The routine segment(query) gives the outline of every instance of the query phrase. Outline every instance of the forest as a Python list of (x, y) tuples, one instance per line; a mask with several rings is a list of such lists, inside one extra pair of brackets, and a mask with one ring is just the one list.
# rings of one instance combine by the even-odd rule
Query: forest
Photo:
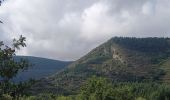
[[(170, 98), (170, 86), (167, 84), (149, 83), (127, 82), (123, 82), (125, 83), (119, 82), (121, 83), (117, 82), (113, 83), (109, 82), (106, 78), (93, 76), (93, 77), (87, 80), (84, 84), (79, 91), (79, 93), (75, 95), (64, 96), (60, 95), (56, 95), (48, 93), (41, 94), (34, 96), (25, 96), (20, 98), (20, 100), (169, 100)], [(9, 95), (3, 95), (5, 99), (3, 100), (11, 100)]]

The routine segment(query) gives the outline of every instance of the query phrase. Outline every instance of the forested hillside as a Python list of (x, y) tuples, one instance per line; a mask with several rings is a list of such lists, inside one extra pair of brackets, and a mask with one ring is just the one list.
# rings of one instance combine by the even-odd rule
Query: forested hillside
[(24, 99), (29, 100), (45, 100), (43, 99), (50, 100), (170, 100), (170, 85), (166, 84), (160, 84), (152, 82), (141, 82), (143, 83), (135, 82), (112, 82), (107, 79), (108, 78), (98, 77), (92, 76), (92, 77), (88, 79), (78, 91), (79, 91), (77, 94), (64, 96), (65, 95), (57, 95), (49, 93), (45, 93), (34, 96), (32, 96), (24, 98)]
[(51, 91), (52, 92), (59, 93), (74, 94), (87, 79), (94, 75), (104, 77), (106, 77), (113, 82), (169, 82), (169, 67), (170, 47), (170, 39), (168, 38), (140, 38), (118, 37), (114, 37), (105, 43), (96, 48), (89, 53), (85, 56), (70, 65), (64, 70), (63, 71), (52, 76), (47, 79), (43, 80), (38, 84), (45, 85), (46, 87), (46, 91), (50, 92), (49, 85), (52, 89), (53, 86), (53, 91)]
[(73, 62), (69, 61), (60, 61), (44, 58), (37, 57), (25, 56), (16, 56), (15, 58), (16, 60), (20, 60), (21, 58), (27, 60), (28, 60), (31, 65), (28, 69), (29, 70), (23, 71), (25, 72), (20, 72), (13, 80), (18, 82), (19, 81), (26, 81), (30, 79), (30, 78), (32, 79), (36, 79), (34, 80), (40, 79), (44, 77), (50, 76), (50, 75), (54, 74), (63, 69), (67, 66)]

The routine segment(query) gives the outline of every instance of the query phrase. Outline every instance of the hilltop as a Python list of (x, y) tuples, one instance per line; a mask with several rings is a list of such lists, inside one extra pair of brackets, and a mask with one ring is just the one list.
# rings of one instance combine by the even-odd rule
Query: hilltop
[(76, 92), (77, 88), (78, 90), (82, 84), (89, 78), (94, 75), (97, 76), (105, 77), (112, 81), (113, 82), (169, 82), (170, 78), (170, 64), (169, 66), (170, 60), (170, 39), (168, 38), (145, 38), (123, 37), (114, 37), (105, 43), (94, 49), (86, 55), (75, 62), (71, 64), (65, 69), (47, 78), (40, 80), (42, 81), (37, 84), (45, 87), (43, 88), (38, 88), (39, 90), (43, 89), (41, 90), (57, 93), (63, 93), (67, 94)]

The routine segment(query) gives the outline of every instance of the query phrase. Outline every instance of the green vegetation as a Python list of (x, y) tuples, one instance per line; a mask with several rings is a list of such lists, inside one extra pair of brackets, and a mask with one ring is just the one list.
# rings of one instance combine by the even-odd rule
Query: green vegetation
[(11, 96), (13, 98), (18, 98), (23, 95), (26, 90), (24, 89), (27, 89), (33, 81), (25, 82), (23, 82), (15, 83), (10, 80), (17, 75), (20, 71), (23, 71), (27, 69), (30, 65), (27, 60), (21, 59), (19, 60), (21, 61), (15, 61), (14, 58), (15, 53), (17, 49), (20, 49), (20, 47), (24, 47), (26, 46), (25, 41), (26, 41), (25, 37), (20, 36), (20, 38), (18, 40), (14, 39), (13, 41), (13, 45), (14, 46), (10, 47), (6, 45), (2, 42), (0, 42), (0, 80), (0, 97), (1, 97), (5, 94)]
[[(69, 65), (68, 67), (53, 75), (38, 81), (27, 91), (24, 91), (28, 85), (24, 84), (25, 87), (23, 88), (24, 92), (20, 93), (22, 91), (17, 92), (18, 100), (170, 100), (170, 85), (165, 82), (169, 82), (170, 72), (169, 73), (170, 43), (170, 38), (133, 38), (115, 37), (98, 47), (93, 50), (85, 56)], [(6, 84), (10, 91), (2, 93), (0, 97), (9, 99), (15, 97), (11, 94), (11, 90), (16, 90), (20, 87), (18, 83), (13, 89), (14, 86), (10, 84)], [(11, 58), (12, 62), (14, 60)], [(10, 65), (13, 66), (14, 64)], [(13, 57), (13, 55), (10, 56)]]
[(146, 83), (128, 82), (111, 82), (107, 79), (102, 77), (97, 77), (93, 76), (93, 77), (88, 79), (81, 88), (77, 94), (73, 95), (64, 96), (60, 95), (48, 94), (47, 93), (41, 94), (34, 96), (26, 96), (19, 99), (23, 100), (169, 100), (170, 98), (170, 86), (166, 84), (150, 83)]
[[(170, 78), (165, 78), (163, 77), (169, 75), (167, 71), (166, 72), (167, 66), (169, 69), (169, 59), (168, 61), (170, 54), (170, 39), (168, 38), (134, 38), (120, 37), (116, 37), (111, 39), (105, 43), (94, 49), (86, 55), (80, 59), (70, 65), (64, 70), (52, 76), (48, 77), (48, 79), (42, 80), (34, 87), (38, 87), (41, 83), (41, 86), (46, 87), (42, 90), (45, 90), (51, 93), (62, 94), (75, 94), (79, 92), (77, 91), (83, 84), (86, 80), (94, 75), (102, 77), (107, 77), (110, 81), (115, 82), (165, 82)], [(52, 87), (57, 91), (53, 91), (55, 90), (50, 91)], [(37, 88), (33, 91), (40, 90), (40, 88)], [(41, 91), (37, 91), (40, 92), (41, 94)]]
[(83, 98), (80, 100), (138, 100), (136, 99), (142, 98), (148, 100), (169, 100), (170, 98), (170, 86), (165, 84), (150, 83), (126, 82), (114, 82), (111, 84), (106, 78), (96, 77), (92, 77), (87, 81), (86, 85), (84, 85), (79, 95), (79, 96)]
[(161, 78), (163, 81), (169, 83), (170, 81), (170, 58), (168, 58), (168, 59), (164, 61), (161, 67), (161, 69), (165, 71), (166, 74)]
[(170, 39), (168, 38), (156, 38), (158, 37), (152, 38), (140, 38), (130, 37), (132, 38), (126, 37), (116, 37), (112, 39), (111, 38), (111, 42), (118, 44), (119, 44), (119, 45), (132, 50), (137, 50), (137, 51), (153, 53), (163, 52), (167, 52), (167, 50), (169, 50), (170, 45), (169, 41)]
[(30, 79), (31, 78), (32, 80), (32, 78), (36, 80), (52, 75), (65, 68), (71, 63), (73, 62), (67, 61), (61, 61), (55, 60), (44, 58), (37, 57), (25, 56), (17, 56), (16, 55), (15, 60), (20, 60), (22, 58), (28, 60), (33, 66), (30, 67), (26, 70), (28, 71), (20, 72), (13, 80), (17, 82), (20, 81), (26, 81)]

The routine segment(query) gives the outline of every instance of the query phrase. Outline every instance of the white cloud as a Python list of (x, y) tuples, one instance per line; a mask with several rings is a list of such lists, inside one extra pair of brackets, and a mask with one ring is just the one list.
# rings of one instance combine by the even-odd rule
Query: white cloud
[(89, 39), (93, 39), (97, 36), (95, 35), (100, 36), (102, 36), (107, 34), (109, 33), (106, 33), (110, 31), (109, 27), (105, 27), (108, 26), (109, 26), (110, 22), (110, 19), (108, 15), (107, 17), (108, 11), (109, 10), (107, 6), (101, 3), (95, 3), (95, 4), (88, 8), (84, 10), (83, 14), (82, 15), (82, 37), (85, 37)]
[(18, 54), (30, 55), (51, 58), (65, 60), (74, 60), (79, 58), (84, 55), (92, 49), (100, 44), (104, 42), (108, 39), (114, 36), (135, 36), (139, 37), (156, 36), (170, 36), (170, 1), (168, 0), (7, 0), (1, 7), (0, 14), (0, 18), (4, 21), (4, 25), (0, 25), (0, 40), (10, 39), (14, 37), (18, 37), (21, 33), (22, 34), (27, 37), (27, 48), (22, 49)]
[(155, 12), (156, 4), (156, 0), (151, 0), (147, 2), (143, 5), (142, 12), (147, 15), (154, 14)]

